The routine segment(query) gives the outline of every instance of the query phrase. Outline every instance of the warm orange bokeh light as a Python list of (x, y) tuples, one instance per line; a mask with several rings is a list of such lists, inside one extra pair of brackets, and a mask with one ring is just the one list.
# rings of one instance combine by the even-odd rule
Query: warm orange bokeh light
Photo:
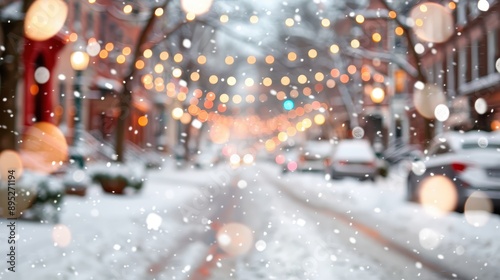
[(37, 95), (39, 91), (39, 89), (38, 85), (34, 84), (30, 86), (30, 93), (33, 95)]
[[(0, 153), (0, 180), (7, 183), (9, 175), (13, 175), (15, 178), (19, 178), (23, 172), (23, 167), (21, 158), (17, 152), (13, 150), (5, 150)], [(14, 174), (9, 174), (10, 170), (14, 170)]]
[(399, 26), (395, 28), (395, 31), (396, 35), (401, 36), (404, 34), (404, 29), (401, 27)]
[(340, 75), (340, 71), (337, 69), (333, 69), (330, 71), (330, 75), (334, 78), (336, 78)]
[(266, 55), (265, 61), (267, 64), (271, 64), (274, 63), (274, 57), (272, 55), (268, 55), (267, 57)]
[(148, 118), (146, 116), (142, 116), (138, 118), (138, 124), (143, 127), (147, 125), (148, 123)]
[(439, 175), (428, 177), (422, 181), (419, 187), (419, 200), (425, 209), (427, 211), (432, 214), (436, 214), (441, 215), (451, 211), (455, 210), (458, 200), (458, 195), (456, 189), (453, 182), (449, 178)]
[(492, 130), (499, 130), (500, 128), (500, 121), (498, 120), (494, 120), (490, 123), (492, 124), (490, 125)]
[(23, 141), (21, 147), (21, 155), (23, 162), (23, 167), (45, 173), (51, 173), (58, 169), (62, 163), (67, 160), (68, 154), (68, 146), (64, 134), (53, 124), (46, 122), (40, 122), (33, 125), (27, 129), (23, 137)]
[(230, 130), (227, 126), (220, 124), (214, 124), (210, 129), (210, 131), (209, 136), (212, 141), (217, 144), (223, 144), (229, 141), (230, 135)]
[(348, 83), (350, 79), (348, 75), (346, 74), (342, 74), (340, 77), (340, 81), (345, 84), (346, 83)]
[(58, 33), (64, 25), (68, 14), (68, 6), (64, 1), (58, 0), (37, 0), (30, 5), (25, 17), (24, 24), (24, 32), (27, 38), (37, 41), (44, 41), (52, 37)]

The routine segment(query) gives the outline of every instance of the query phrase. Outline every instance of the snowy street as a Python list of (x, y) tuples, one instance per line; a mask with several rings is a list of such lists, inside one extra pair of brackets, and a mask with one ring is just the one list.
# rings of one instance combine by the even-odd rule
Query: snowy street
[[(483, 227), (474, 227), (465, 220), (463, 214), (453, 213), (438, 217), (427, 213), (418, 205), (408, 203), (403, 200), (402, 177), (395, 171), (386, 179), (363, 183), (349, 180), (328, 181), (319, 173), (294, 173), (282, 175), (276, 166), (266, 162), (259, 162), (255, 165), (233, 169), (223, 164), (206, 170), (177, 169), (169, 162), (160, 170), (150, 172), (146, 187), (139, 194), (111, 195), (94, 186), (85, 198), (65, 196), (60, 224), (55, 225), (18, 221), (18, 257), (21, 261), (15, 279), (32, 279), (34, 272), (38, 279), (474, 279), (498, 279), (500, 275), (494, 264), (500, 261), (496, 253), (500, 248), (497, 238), (500, 227), (500, 218), (493, 214)], [(0, 220), (0, 226), (4, 228), (7, 220)]]

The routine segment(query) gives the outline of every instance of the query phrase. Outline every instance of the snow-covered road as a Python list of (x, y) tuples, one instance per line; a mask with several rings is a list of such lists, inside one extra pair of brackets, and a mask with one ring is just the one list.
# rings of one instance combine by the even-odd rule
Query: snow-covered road
[[(390, 178), (364, 183), (348, 180), (327, 182), (321, 174), (305, 173), (281, 175), (276, 166), (268, 163), (259, 163), (254, 166), (232, 169), (224, 165), (204, 170), (175, 169), (172, 164), (166, 164), (162, 170), (150, 172), (148, 181), (142, 192), (136, 195), (117, 196), (103, 193), (97, 186), (93, 186), (85, 198), (67, 196), (64, 202), (60, 224), (55, 225), (18, 221), (18, 271), (14, 274), (0, 270), (0, 279), (51, 279), (282, 279), (474, 279), (500, 279), (500, 270), (496, 266), (500, 262), (499, 249), (500, 217), (492, 214), (482, 226), (472, 226), (463, 214), (454, 213), (438, 216), (403, 200), (404, 190), (403, 178), (395, 172)], [(7, 220), (0, 220), (0, 228), (4, 228)], [(5, 256), (3, 246), (0, 253)]]

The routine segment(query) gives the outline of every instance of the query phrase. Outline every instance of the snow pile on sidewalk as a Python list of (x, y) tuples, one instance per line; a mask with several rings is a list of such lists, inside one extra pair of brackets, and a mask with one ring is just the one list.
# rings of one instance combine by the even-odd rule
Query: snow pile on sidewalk
[[(200, 186), (206, 183), (206, 179), (213, 170), (199, 173), (196, 177), (189, 171), (171, 169), (167, 171), (151, 171), (146, 186), (139, 194), (123, 195), (114, 195), (105, 193), (96, 184), (90, 187), (85, 197), (66, 196), (63, 202), (59, 224), (39, 224), (21, 220), (17, 220), (17, 245), (18, 265), (15, 279), (23, 280), (33, 279), (35, 274), (38, 280), (69, 279), (147, 279), (164, 273), (166, 264), (172, 271), (166, 271), (170, 275), (187, 273), (183, 269), (197, 260), (197, 252), (184, 252), (190, 256), (183, 257), (186, 261), (182, 262), (180, 257), (175, 261), (170, 260), (171, 254), (177, 250), (181, 251), (179, 242), (185, 240), (189, 236), (195, 236), (205, 229), (200, 223), (186, 223), (183, 219), (180, 209), (189, 203), (199, 192)], [(4, 271), (0, 271), (0, 278), (13, 276)], [(0, 227), (4, 227), (8, 220), (0, 220)]]

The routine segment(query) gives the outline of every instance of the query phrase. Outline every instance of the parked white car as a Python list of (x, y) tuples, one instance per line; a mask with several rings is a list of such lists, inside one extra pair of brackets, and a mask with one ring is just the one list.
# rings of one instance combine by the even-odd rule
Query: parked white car
[(297, 170), (302, 171), (308, 171), (325, 172), (330, 164), (330, 157), (333, 150), (334, 144), (334, 140), (310, 140), (305, 142), (298, 153)]
[(331, 158), (330, 173), (332, 179), (338, 179), (346, 177), (351, 177), (363, 180), (370, 180), (374, 181), (378, 174), (378, 159), (369, 141), (365, 139), (344, 139), (339, 142), (335, 149)]
[[(500, 134), (495, 132), (488, 132), (473, 131), (464, 133), (456, 132), (448, 132), (437, 136), (433, 141), (429, 147), (425, 158), (418, 162), (413, 163), (413, 170), (409, 171), (407, 179), (407, 199), (411, 201), (421, 202), (422, 196), (422, 182), (429, 177), (438, 176), (443, 176), (449, 179), (448, 181), (454, 186), (458, 200), (456, 204), (455, 210), (462, 210), (467, 199), (475, 192), (480, 191), (490, 199), (496, 205), (500, 205)], [(422, 166), (415, 168), (417, 163)]]

